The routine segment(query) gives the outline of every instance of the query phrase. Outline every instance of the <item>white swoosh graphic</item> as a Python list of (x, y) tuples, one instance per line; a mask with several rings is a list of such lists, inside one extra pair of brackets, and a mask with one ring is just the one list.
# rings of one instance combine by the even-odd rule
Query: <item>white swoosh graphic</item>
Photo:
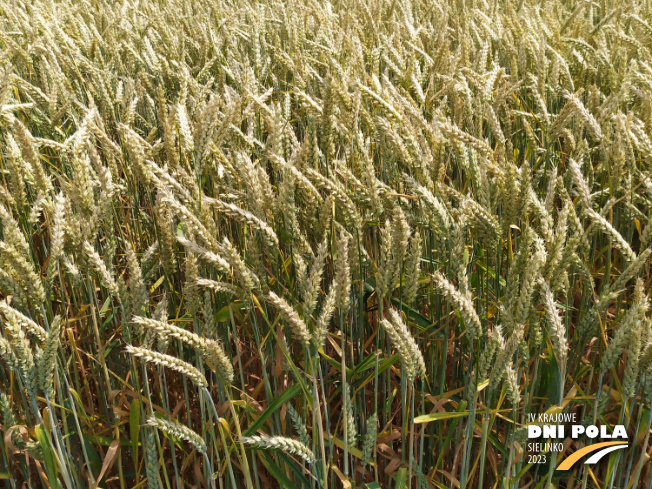
[(609, 447), (600, 450), (589, 458), (583, 463), (588, 464), (594, 464), (598, 462), (602, 457), (613, 451), (627, 447), (629, 445), (617, 445)]

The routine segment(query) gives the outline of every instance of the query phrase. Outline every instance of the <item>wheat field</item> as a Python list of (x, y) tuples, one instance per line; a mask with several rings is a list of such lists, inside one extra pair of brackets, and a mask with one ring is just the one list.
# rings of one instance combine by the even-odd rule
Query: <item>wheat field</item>
[[(6, 488), (202, 488), (287, 489), (651, 488), (652, 322), (649, 307), (652, 243), (652, 6), (648, 0), (335, 0), (194, 0), (0, 0), (0, 486)], [(530, 414), (567, 412), (586, 425), (625, 425), (630, 445), (594, 465), (580, 464), (564, 476), (554, 472), (558, 462), (592, 440), (564, 438), (562, 452), (543, 452), (546, 463), (535, 463), (527, 446)]]

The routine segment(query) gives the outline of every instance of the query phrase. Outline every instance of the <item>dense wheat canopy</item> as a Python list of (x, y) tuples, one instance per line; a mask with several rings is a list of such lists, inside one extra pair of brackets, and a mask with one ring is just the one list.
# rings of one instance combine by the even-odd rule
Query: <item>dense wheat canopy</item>
[[(651, 488), (650, 437), (652, 418), (652, 323), (649, 310), (652, 243), (652, 12), (648, 1), (502, 0), (235, 1), (231, 0), (0, 1), (0, 486), (8, 488), (355, 488)], [(526, 445), (529, 413), (572, 412), (582, 424), (625, 424), (630, 444), (595, 466), (581, 464), (561, 478), (554, 473), (557, 461), (592, 441), (566, 439), (562, 453), (544, 453), (547, 463), (533, 463)]]

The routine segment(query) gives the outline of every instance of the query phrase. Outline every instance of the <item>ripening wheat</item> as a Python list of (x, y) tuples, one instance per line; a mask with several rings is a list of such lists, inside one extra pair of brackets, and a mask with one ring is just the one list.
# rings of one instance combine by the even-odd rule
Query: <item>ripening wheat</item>
[[(652, 11), (648, 2), (373, 0), (359, 2), (180, 0), (26, 2), (3, 0), (0, 35), (0, 488), (97, 488), (391, 488), (651, 488), (650, 429), (652, 422), (652, 324), (649, 301), (652, 242)], [(630, 446), (587, 470), (582, 463), (562, 478), (554, 476), (555, 463), (532, 464), (526, 443), (528, 415), (561, 410), (591, 424), (625, 424)], [(585, 440), (568, 440), (558, 458), (578, 450)]]

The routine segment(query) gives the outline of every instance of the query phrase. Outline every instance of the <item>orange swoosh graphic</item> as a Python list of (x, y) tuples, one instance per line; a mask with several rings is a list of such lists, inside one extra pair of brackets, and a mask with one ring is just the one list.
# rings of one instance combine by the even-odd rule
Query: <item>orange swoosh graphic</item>
[(561, 471), (566, 471), (570, 469), (577, 461), (586, 455), (590, 453), (605, 447), (617, 445), (626, 445), (628, 442), (618, 441), (611, 442), (605, 442), (599, 443), (592, 445), (587, 446), (575, 452), (568, 457), (558, 466), (556, 470)]

